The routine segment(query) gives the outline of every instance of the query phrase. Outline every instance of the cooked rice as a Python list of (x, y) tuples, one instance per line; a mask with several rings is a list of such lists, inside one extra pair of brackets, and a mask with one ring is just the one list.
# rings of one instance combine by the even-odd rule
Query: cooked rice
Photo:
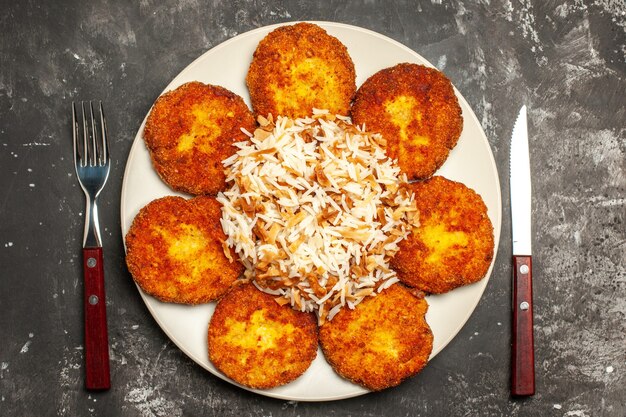
[(407, 181), (395, 162), (387, 157), (383, 149), (384, 140), (380, 135), (367, 133), (352, 125), (349, 118), (330, 115), (325, 111), (315, 110), (313, 117), (295, 120), (279, 116), (276, 121), (259, 117), (260, 126), (248, 141), (236, 143), (238, 153), (223, 161), (230, 189), (217, 196), (223, 206), (221, 224), (227, 236), (226, 245), (235, 249), (246, 268), (246, 274), (260, 290), (276, 296), (279, 303), (288, 304), (300, 311), (316, 312), (320, 323), (331, 319), (344, 305), (353, 308), (366, 296), (373, 296), (398, 281), (395, 272), (389, 268), (389, 260), (398, 250), (398, 243), (408, 235), (410, 227), (419, 225), (418, 214), (411, 191), (406, 187)]

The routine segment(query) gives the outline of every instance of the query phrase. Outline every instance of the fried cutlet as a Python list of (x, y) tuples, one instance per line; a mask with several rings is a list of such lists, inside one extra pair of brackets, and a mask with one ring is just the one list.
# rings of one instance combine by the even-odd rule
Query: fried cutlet
[(405, 379), (419, 372), (426, 364), (432, 350), (433, 334), (425, 319), (428, 305), (422, 293), (407, 288), (401, 284), (395, 284), (373, 297), (367, 297), (353, 309), (344, 308), (337, 313), (331, 321), (327, 322), (320, 327), (320, 344), (327, 360), (338, 374), (349, 380), (375, 391), (398, 385)]
[(231, 144), (247, 139), (241, 128), (253, 132), (256, 126), (255, 119), (241, 97), (222, 87), (195, 82), (189, 82), (159, 97), (150, 112), (144, 130), (144, 139), (151, 156), (154, 168), (161, 178), (175, 190), (197, 195), (207, 194), (214, 195), (225, 188), (225, 175), (223, 170), (222, 161), (236, 152), (236, 148)]
[(386, 149), (388, 156), (397, 160), (401, 170), (407, 174), (409, 180), (429, 178), (445, 162), (451, 149), (455, 146), (460, 136), (463, 126), (462, 112), (450, 81), (438, 70), (415, 64), (403, 63), (374, 73), (357, 91), (352, 108), (352, 117), (355, 124), (365, 126), (367, 131), (380, 132), (387, 142)]
[(265, 116), (269, 114), (287, 116), (293, 118), (311, 116), (313, 108), (326, 109), (332, 114), (348, 115), (351, 101), (356, 90), (354, 65), (345, 46), (337, 39), (318, 26), (310, 23), (299, 23), (294, 25), (280, 27), (269, 33), (259, 44), (255, 51), (246, 79), (251, 98), (253, 110), (258, 115)]
[(262, 292), (250, 283), (234, 286), (218, 303), (210, 321), (208, 332), (208, 350), (210, 360), (221, 372), (238, 383), (252, 388), (267, 389), (283, 385), (294, 380), (306, 371), (316, 356), (318, 343), (318, 333), (315, 315), (311, 313), (305, 313), (294, 310), (288, 305), (279, 305), (271, 295)]
[(487, 213), (487, 208), (481, 197), (474, 191), (461, 183), (452, 181), (440, 176), (435, 176), (428, 180), (410, 184), (419, 212), (420, 224), (406, 239), (399, 243), (399, 250), (390, 263), (402, 282), (429, 293), (443, 293), (460, 286), (476, 282), (485, 276), (493, 258), (494, 250), (493, 227)]
[(213, 197), (201, 196), (188, 200), (181, 197), (168, 196), (153, 201), (141, 209), (134, 219), (126, 237), (126, 260), (129, 270), (135, 281), (145, 292), (163, 301), (188, 304), (205, 303), (216, 299), (225, 293), (231, 285), (243, 272), (244, 266), (235, 259), (235, 253), (230, 251), (231, 262), (224, 254), (223, 243), (226, 238), (220, 226), (221, 206)]

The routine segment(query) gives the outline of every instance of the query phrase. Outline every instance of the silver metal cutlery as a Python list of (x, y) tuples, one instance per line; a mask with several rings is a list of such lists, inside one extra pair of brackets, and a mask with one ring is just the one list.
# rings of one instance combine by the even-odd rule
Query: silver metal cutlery
[(76, 103), (72, 103), (73, 143), (75, 169), (80, 185), (84, 192), (86, 199), (85, 224), (83, 242), (84, 312), (84, 330), (86, 377), (85, 387), (90, 390), (106, 390), (110, 388), (109, 352), (105, 296), (103, 254), (99, 224), (97, 199), (105, 184), (109, 175), (111, 164), (107, 128), (101, 101), (98, 106), (99, 117), (94, 117), (94, 108), (93, 103), (80, 102), (82, 117), (79, 123)]

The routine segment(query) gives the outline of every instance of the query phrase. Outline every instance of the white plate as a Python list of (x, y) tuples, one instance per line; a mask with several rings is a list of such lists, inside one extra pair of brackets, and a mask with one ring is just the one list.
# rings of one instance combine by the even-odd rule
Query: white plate
[[(494, 236), (497, 250), (501, 226), (501, 197), (497, 169), (487, 140), (475, 115), (465, 100), (457, 91), (464, 118), (464, 127), (461, 137), (446, 162), (437, 173), (450, 179), (462, 182), (480, 194), (488, 207), (488, 213), (494, 227)], [(186, 82), (195, 80), (224, 87), (240, 95), (250, 105), (245, 79), (253, 53), (259, 41), (280, 24), (261, 28), (236, 36), (203, 54), (180, 73), (163, 91), (169, 91)], [(236, 385), (217, 370), (208, 359), (206, 341), (208, 324), (214, 308), (214, 303), (194, 307), (160, 302), (140, 290), (141, 296), (158, 324), (174, 343), (193, 360), (215, 375)], [(346, 45), (356, 67), (357, 87), (378, 70), (403, 62), (411, 62), (431, 66), (424, 58), (396, 41), (374, 32), (357, 27), (338, 23), (315, 22)], [(136, 136), (127, 161), (121, 197), (122, 232), (125, 237), (135, 215), (144, 205), (157, 198), (167, 195), (179, 195), (163, 183), (152, 168), (149, 154), (143, 142), (144, 120)], [(493, 268), (493, 261), (486, 278), (475, 284), (460, 288), (446, 294), (426, 297), (430, 305), (427, 318), (434, 334), (434, 344), (431, 358), (440, 352), (461, 329), (479, 302)], [(347, 398), (364, 394), (368, 391), (337, 376), (318, 350), (318, 355), (306, 373), (290, 384), (270, 390), (251, 390), (263, 395), (290, 400), (323, 401)]]

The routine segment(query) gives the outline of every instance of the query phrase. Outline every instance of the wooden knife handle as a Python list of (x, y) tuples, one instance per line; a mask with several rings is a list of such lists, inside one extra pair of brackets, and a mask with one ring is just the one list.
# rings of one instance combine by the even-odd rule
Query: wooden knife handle
[(529, 396), (534, 395), (535, 391), (533, 321), (532, 280), (532, 261), (531, 256), (513, 256), (513, 303), (512, 344), (512, 380), (511, 393), (515, 396)]
[(103, 253), (101, 247), (83, 249), (84, 293), (84, 308), (86, 375), (86, 389), (91, 390), (108, 390), (110, 386), (109, 352), (104, 282)]

